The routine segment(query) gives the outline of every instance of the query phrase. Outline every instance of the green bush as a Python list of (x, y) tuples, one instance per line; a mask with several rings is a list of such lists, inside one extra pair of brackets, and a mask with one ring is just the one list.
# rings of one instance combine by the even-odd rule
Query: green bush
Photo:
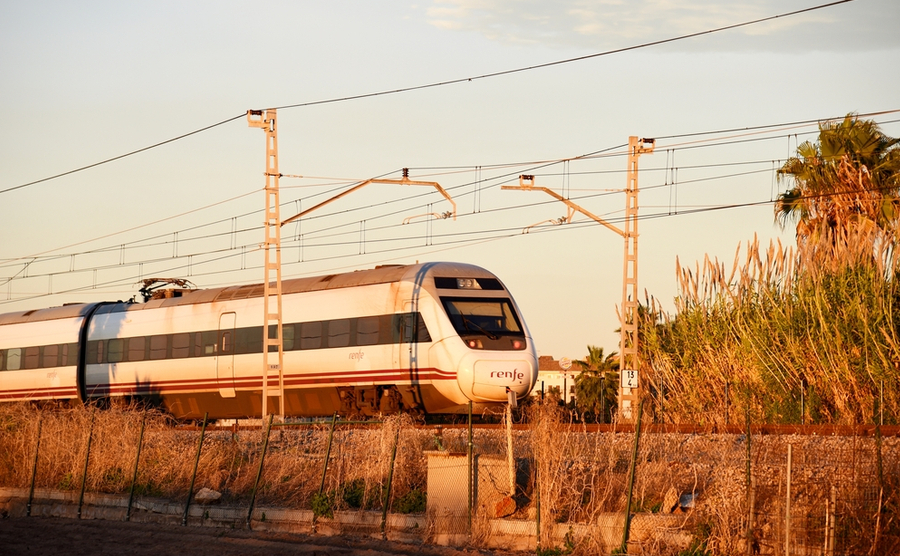
[(312, 497), (311, 504), (314, 518), (326, 517), (324, 518), (333, 518), (334, 497), (333, 493), (317, 493)]
[(427, 494), (423, 491), (418, 489), (413, 489), (396, 500), (393, 507), (394, 512), (405, 514), (418, 513), (424, 513), (426, 509)]

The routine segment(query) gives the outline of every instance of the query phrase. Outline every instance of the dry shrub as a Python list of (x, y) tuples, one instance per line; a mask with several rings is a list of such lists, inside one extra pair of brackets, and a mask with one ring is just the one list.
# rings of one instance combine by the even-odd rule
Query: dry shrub
[[(626, 500), (626, 487), (631, 455), (633, 435), (610, 433), (588, 433), (583, 424), (572, 423), (571, 414), (555, 403), (534, 404), (528, 417), (537, 489), (540, 498), (541, 546), (552, 546), (551, 531), (556, 524), (563, 523), (592, 525), (596, 523), (601, 514), (623, 512)], [(609, 550), (614, 547), (604, 545), (601, 539), (589, 534), (583, 536), (573, 530), (567, 540), (568, 548), (578, 554), (591, 554)]]
[[(425, 490), (425, 463), (421, 451), (421, 435), (412, 427), (413, 421), (408, 415), (387, 417), (381, 425), (362, 427), (337, 426), (334, 430), (327, 472), (322, 483), (330, 424), (273, 426), (256, 497), (259, 504), (308, 507), (321, 488), (333, 510), (382, 508), (395, 442), (397, 446), (392, 487), (392, 500), (396, 500), (412, 490)], [(264, 437), (262, 431), (243, 431), (234, 439), (207, 440), (204, 445), (205, 460), (201, 457), (201, 466), (208, 470), (198, 476), (198, 484), (223, 491), (233, 499), (247, 499), (254, 489)]]
[(90, 437), (90, 456), (85, 486), (89, 491), (115, 493), (122, 492), (130, 486), (135, 460), (137, 440), (142, 418), (146, 418), (148, 431), (155, 428), (168, 429), (171, 425), (169, 418), (157, 412), (141, 413), (128, 406), (115, 406), (102, 410), (92, 407), (71, 407), (40, 406), (29, 404), (1, 404), (0, 410), (0, 484), (21, 487), (30, 485), (40, 427), (40, 447), (35, 478), (35, 487), (68, 490), (80, 489)]
[[(0, 485), (23, 487), (30, 485), (39, 422), (41, 429), (36, 487), (66, 490), (80, 489), (89, 435), (91, 440), (86, 489), (90, 492), (124, 493), (130, 491), (142, 419), (145, 426), (135, 490), (137, 494), (175, 499), (183, 498), (190, 485), (200, 437), (196, 428), (180, 428), (164, 414), (116, 406), (101, 410), (89, 407), (42, 410), (30, 404), (1, 404), (0, 413)], [(394, 442), (398, 440), (393, 491), (399, 497), (413, 489), (424, 489), (425, 467), (420, 438), (407, 415), (387, 418), (383, 425), (364, 429), (339, 427), (335, 432), (324, 490), (344, 494), (349, 484), (364, 485), (364, 497), (358, 507), (380, 507), (391, 463)], [(328, 434), (328, 425), (279, 426), (272, 429), (257, 495), (259, 503), (305, 506), (320, 487)], [(224, 501), (245, 502), (252, 495), (259, 469), (264, 430), (206, 430), (197, 467), (195, 490), (205, 487), (224, 493)]]
[(0, 404), (0, 485), (23, 488), (29, 484), (37, 435), (38, 416), (34, 407), (29, 404)]
[[(876, 544), (883, 551), (900, 547), (900, 438), (788, 436), (752, 436), (749, 462), (755, 479), (755, 513), (750, 516), (747, 489), (748, 440), (744, 435), (643, 433), (638, 454), (632, 511), (645, 519), (635, 520), (631, 535), (634, 550), (645, 554), (676, 555), (692, 541), (716, 554), (746, 553), (745, 536), (751, 524), (758, 544), (775, 545), (783, 538), (788, 443), (793, 445), (792, 496), (793, 532), (799, 546), (821, 546), (825, 506), (833, 487), (838, 503), (838, 549), (850, 553), (866, 553)], [(138, 496), (160, 497), (177, 503), (185, 501), (197, 452), (199, 430), (177, 426), (163, 414), (119, 407), (39, 409), (27, 404), (0, 404), (0, 486), (29, 486), (38, 427), (41, 422), (41, 442), (36, 487), (64, 490), (80, 490), (88, 433), (94, 423), (86, 487), (89, 492), (127, 493), (130, 488), (141, 422), (146, 424), (136, 489)], [(519, 510), (511, 519), (534, 520), (537, 492), (540, 496), (541, 547), (553, 549), (552, 529), (563, 523), (572, 533), (566, 546), (555, 547), (577, 554), (609, 553), (619, 542), (605, 543), (592, 527), (623, 512), (634, 437), (633, 433), (591, 432), (557, 404), (535, 404), (525, 418), (525, 427), (514, 432), (515, 457), (526, 460), (515, 497)], [(427, 471), (424, 451), (438, 448), (433, 429), (418, 428), (409, 416), (393, 416), (380, 425), (336, 428), (324, 488), (332, 510), (381, 509), (396, 441), (390, 512), (422, 510)], [(320, 486), (329, 431), (328, 424), (273, 427), (256, 504), (309, 509)], [(194, 490), (206, 487), (222, 492), (224, 502), (246, 507), (255, 485), (265, 430), (208, 429), (205, 436)], [(476, 454), (506, 455), (506, 433), (503, 428), (475, 428)], [(441, 446), (465, 454), (467, 429), (447, 427), (442, 431)], [(476, 514), (472, 545), (486, 544), (489, 515)], [(692, 507), (670, 516), (671, 493), (696, 495)]]

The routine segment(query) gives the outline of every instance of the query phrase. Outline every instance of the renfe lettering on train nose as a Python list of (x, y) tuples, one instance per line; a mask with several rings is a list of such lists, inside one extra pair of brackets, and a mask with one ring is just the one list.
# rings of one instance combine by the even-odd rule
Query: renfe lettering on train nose
[(511, 370), (505, 371), (496, 370), (490, 372), (490, 377), (493, 379), (507, 379), (521, 381), (525, 378), (525, 373), (522, 372), (515, 369)]

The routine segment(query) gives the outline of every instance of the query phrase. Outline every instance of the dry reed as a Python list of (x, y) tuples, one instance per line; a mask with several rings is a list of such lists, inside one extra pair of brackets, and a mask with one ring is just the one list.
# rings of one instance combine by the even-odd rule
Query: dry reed
[(648, 300), (642, 324), (642, 354), (652, 386), (653, 412), (658, 421), (711, 423), (740, 422), (738, 415), (750, 411), (755, 421), (783, 423), (896, 423), (900, 417), (900, 391), (897, 371), (900, 366), (900, 338), (895, 315), (900, 308), (900, 286), (894, 278), (900, 265), (897, 252), (879, 239), (884, 235), (869, 227), (838, 229), (801, 244), (796, 252), (775, 242), (763, 251), (756, 239), (748, 243), (743, 260), (739, 249), (729, 273), (722, 263), (708, 258), (691, 269), (678, 266), (681, 294), (676, 300), (677, 315), (665, 316), (654, 300)]

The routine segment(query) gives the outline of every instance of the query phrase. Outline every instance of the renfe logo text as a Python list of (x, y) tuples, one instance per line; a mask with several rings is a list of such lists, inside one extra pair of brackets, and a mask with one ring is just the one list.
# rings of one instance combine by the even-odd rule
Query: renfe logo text
[(495, 379), (517, 381), (521, 381), (525, 378), (525, 374), (515, 369), (508, 371), (504, 371), (496, 370), (490, 372), (490, 378)]

